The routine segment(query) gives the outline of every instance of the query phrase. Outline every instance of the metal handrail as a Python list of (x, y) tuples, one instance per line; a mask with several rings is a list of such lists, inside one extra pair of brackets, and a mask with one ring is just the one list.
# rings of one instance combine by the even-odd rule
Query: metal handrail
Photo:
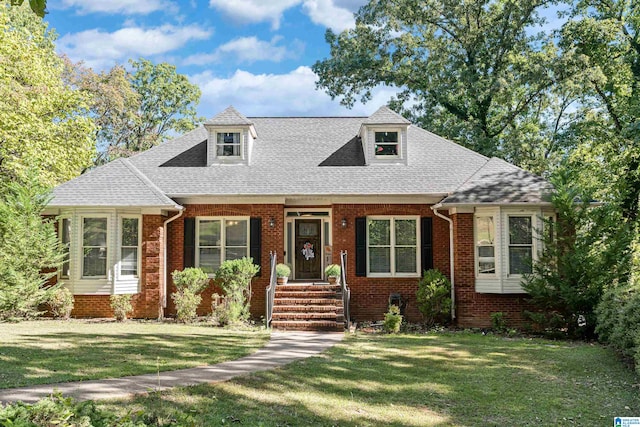
[(276, 272), (277, 256), (276, 252), (270, 252), (270, 283), (266, 290), (266, 328), (270, 327), (272, 319), (277, 280)]
[(341, 288), (342, 292), (345, 327), (348, 331), (351, 325), (350, 318), (350, 312), (349, 308), (350, 302), (350, 290), (347, 284), (346, 276), (347, 277), (346, 271), (347, 259), (347, 251), (340, 251), (341, 273)]

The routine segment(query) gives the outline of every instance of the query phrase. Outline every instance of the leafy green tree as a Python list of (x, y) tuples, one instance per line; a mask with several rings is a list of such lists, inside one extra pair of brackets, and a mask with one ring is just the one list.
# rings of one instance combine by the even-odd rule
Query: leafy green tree
[(132, 147), (127, 147), (133, 151), (142, 151), (162, 142), (170, 137), (175, 133), (182, 133), (194, 129), (198, 121), (203, 120), (197, 116), (196, 107), (199, 102), (201, 92), (198, 86), (189, 82), (187, 77), (176, 72), (176, 67), (167, 63), (154, 64), (147, 60), (141, 58), (137, 61), (130, 61), (133, 69), (130, 79), (133, 88), (140, 98), (139, 119), (133, 133)]
[[(364, 102), (371, 98), (371, 89), (381, 84), (399, 87), (402, 91), (394, 105), (398, 110), (405, 100), (414, 105), (409, 112), (414, 122), (489, 156), (498, 155), (518, 163), (526, 156), (544, 155), (546, 151), (536, 152), (533, 147), (525, 154), (526, 145), (536, 146), (540, 127), (546, 126), (549, 109), (547, 98), (555, 82), (563, 78), (568, 69), (557, 64), (557, 50), (547, 35), (528, 31), (545, 22), (538, 14), (538, 9), (555, 2), (543, 0), (478, 0), (462, 1), (436, 0), (378, 0), (365, 5), (356, 15), (356, 27), (338, 34), (327, 30), (326, 39), (331, 48), (331, 56), (314, 64), (313, 68), (319, 77), (317, 86), (326, 90), (333, 98), (340, 97), (343, 104), (351, 106), (358, 97)], [(555, 144), (548, 143), (547, 148), (553, 150)]]
[(56, 234), (53, 219), (43, 219), (41, 215), (49, 199), (49, 193), (40, 183), (35, 173), (29, 172), (25, 183), (10, 182), (0, 186), (0, 319), (11, 320), (34, 317), (40, 314), (37, 307), (48, 300), (49, 294), (54, 288), (46, 288), (47, 280), (55, 274), (55, 269), (62, 263), (64, 256), (60, 242)]
[(63, 62), (56, 54), (54, 44), (55, 36), (37, 16), (21, 7), (12, 7), (5, 3), (0, 3), (0, 181), (23, 180), (29, 168), (35, 168), (40, 171), (38, 178), (44, 184), (52, 186), (75, 177), (90, 164), (94, 155), (93, 120), (86, 115), (87, 105), (83, 94), (64, 84), (62, 77), (64, 67)]
[[(42, 18), (48, 13), (46, 9), (47, 1), (45, 0), (29, 0), (29, 5), (33, 12), (38, 16)], [(10, 3), (13, 6), (22, 6), (25, 0), (11, 0)]]

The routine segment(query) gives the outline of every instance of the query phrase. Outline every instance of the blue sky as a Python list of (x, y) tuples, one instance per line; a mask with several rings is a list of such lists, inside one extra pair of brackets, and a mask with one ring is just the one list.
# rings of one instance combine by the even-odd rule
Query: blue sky
[[(141, 57), (157, 62), (168, 62), (177, 66), (178, 72), (186, 75), (202, 89), (202, 96), (198, 109), (199, 115), (210, 118), (231, 104), (246, 116), (269, 116), (368, 115), (387, 102), (396, 91), (392, 88), (380, 87), (373, 91), (373, 99), (364, 105), (358, 103), (349, 111), (323, 92), (315, 89), (316, 78), (310, 67), (315, 61), (329, 56), (329, 48), (323, 37), (328, 27), (337, 32), (354, 26), (353, 14), (367, 0), (49, 0), (46, 19), (59, 35), (57, 43), (58, 51), (99, 71)], [(558, 22), (554, 17), (556, 11), (546, 11), (550, 21), (545, 30)]]
[(177, 66), (178, 72), (186, 75), (202, 89), (202, 96), (198, 109), (200, 116), (211, 117), (232, 104), (246, 116), (311, 115), (369, 115), (388, 100), (395, 91), (387, 87), (376, 90), (374, 99), (365, 105), (359, 104), (349, 111), (322, 92), (315, 89), (316, 77), (310, 68), (315, 61), (328, 56), (329, 48), (323, 37), (327, 28), (340, 31), (354, 25), (353, 14), (367, 0), (96, 0), (49, 0), (46, 20), (59, 36), (57, 43), (58, 51), (67, 55), (74, 61), (82, 61), (95, 70), (105, 70), (117, 63), (124, 64), (131, 58), (143, 57), (156, 62), (168, 62)]

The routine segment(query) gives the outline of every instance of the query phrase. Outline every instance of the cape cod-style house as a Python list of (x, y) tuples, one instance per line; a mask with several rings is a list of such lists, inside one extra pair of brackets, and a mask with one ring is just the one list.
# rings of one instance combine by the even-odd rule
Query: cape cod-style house
[[(488, 326), (492, 312), (503, 312), (511, 322), (518, 322), (527, 304), (520, 283), (541, 248), (538, 237), (544, 218), (555, 214), (546, 196), (552, 187), (545, 180), (497, 158), (488, 158), (418, 127), (384, 106), (368, 117), (246, 117), (231, 106), (191, 132), (127, 159), (118, 159), (56, 187), (46, 214), (59, 215), (59, 236), (68, 247), (68, 259), (58, 277), (75, 295), (74, 317), (112, 316), (108, 298), (113, 294), (133, 294), (134, 317), (149, 318), (173, 314), (171, 272), (195, 265), (211, 273), (225, 260), (251, 255), (262, 271), (253, 281), (251, 311), (255, 317), (266, 316), (274, 327), (342, 327), (343, 320), (381, 320), (391, 299), (401, 303), (409, 320), (421, 320), (415, 303), (417, 284), (424, 270), (436, 267), (451, 279), (455, 322), (462, 326)], [(292, 267), (291, 285), (274, 287), (272, 256)], [(344, 263), (342, 284), (336, 288), (324, 284), (324, 268), (330, 263)], [(212, 288), (204, 296), (200, 313), (210, 312)]]

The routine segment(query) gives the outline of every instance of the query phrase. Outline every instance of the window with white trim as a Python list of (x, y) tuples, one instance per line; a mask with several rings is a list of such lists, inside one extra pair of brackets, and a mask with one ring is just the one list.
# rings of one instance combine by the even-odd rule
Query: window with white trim
[(238, 218), (234, 217), (228, 217), (226, 218), (198, 218), (196, 228), (196, 266), (202, 268), (206, 273), (210, 274), (214, 273), (225, 260), (231, 260), (249, 256), (249, 218), (245, 217)]
[(479, 275), (496, 274), (496, 263), (495, 256), (496, 252), (495, 243), (495, 224), (493, 215), (475, 216), (476, 247), (477, 271)]
[(108, 217), (82, 217), (82, 278), (107, 278), (108, 235)]
[(61, 218), (59, 224), (59, 233), (58, 233), (62, 247), (62, 250), (64, 254), (63, 262), (60, 271), (60, 278), (65, 279), (70, 279), (70, 256), (71, 234), (71, 218)]
[(218, 157), (242, 157), (241, 148), (241, 132), (218, 132), (216, 135), (216, 152)]
[(508, 245), (509, 275), (516, 275), (527, 274), (532, 272), (533, 245), (533, 220), (532, 216), (508, 216)]
[(120, 229), (121, 233), (120, 260), (120, 276), (138, 277), (139, 273), (140, 235), (140, 221), (138, 217), (121, 217)]
[(374, 139), (375, 143), (374, 148), (374, 152), (376, 157), (386, 158), (391, 157), (395, 157), (399, 156), (400, 152), (399, 141), (399, 131), (376, 131), (374, 135)]
[(368, 217), (367, 222), (367, 255), (368, 275), (373, 277), (414, 276), (418, 274), (419, 254), (418, 217)]

